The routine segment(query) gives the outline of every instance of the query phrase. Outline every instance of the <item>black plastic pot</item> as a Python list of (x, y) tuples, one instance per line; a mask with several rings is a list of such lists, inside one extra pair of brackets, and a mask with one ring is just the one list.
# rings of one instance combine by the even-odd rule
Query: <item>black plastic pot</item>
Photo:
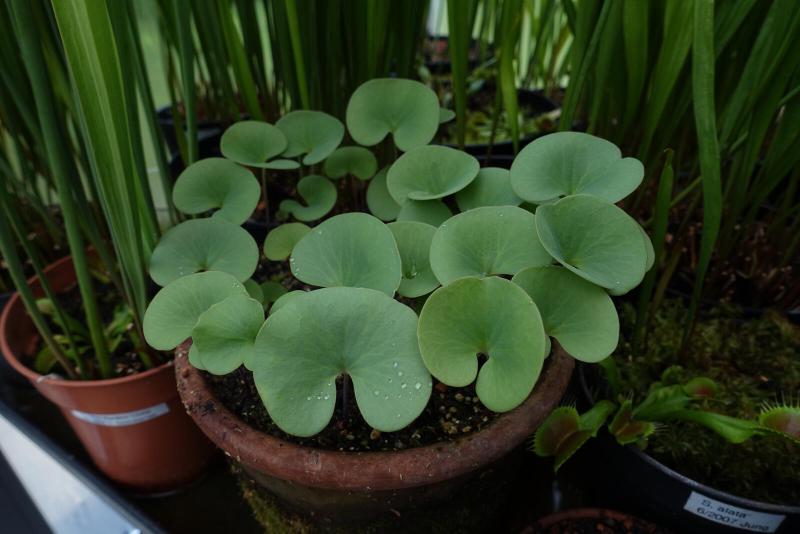
[[(173, 117), (171, 106), (164, 106), (156, 111), (157, 122), (161, 130), (168, 147), (170, 153), (178, 152), (179, 148), (176, 135), (176, 128)], [(200, 119), (198, 122), (198, 138), (202, 141), (203, 138), (216, 136), (218, 139), (224, 129), (223, 124), (219, 121), (204, 120)]]
[[(451, 61), (449, 60), (449, 37), (445, 35), (436, 35), (426, 37), (425, 66), (431, 74), (438, 75), (447, 75), (451, 73), (452, 69)], [(468, 54), (468, 71), (477, 67), (479, 62), (479, 50), (477, 40), (473, 39), (470, 42), (470, 46)], [(438, 54), (444, 54), (448, 59), (434, 59), (431, 52), (435, 52)]]
[[(542, 91), (538, 90), (518, 89), (518, 102), (521, 112), (525, 110), (529, 111), (531, 117), (535, 117), (556, 110), (558, 107), (555, 102), (546, 97)], [(514, 148), (512, 140), (502, 140), (491, 145), (486, 143), (467, 144), (464, 148), (465, 152), (477, 157), (489, 154), (498, 155), (514, 155)], [(544, 132), (524, 137), (519, 140), (519, 150), (534, 140), (550, 132)], [(455, 145), (445, 143), (445, 146), (458, 147)]]
[[(599, 464), (603, 474), (598, 481), (603, 487), (598, 490), (607, 495), (612, 495), (628, 509), (657, 520), (681, 533), (710, 533), (731, 534), (749, 531), (756, 532), (772, 532), (783, 534), (800, 532), (800, 506), (783, 506), (746, 499), (709, 487), (681, 474), (657, 461), (635, 446), (620, 446), (606, 431), (590, 443), (594, 457), (603, 460)], [(577, 374), (580, 388), (585, 401), (593, 403), (592, 389), (597, 389), (598, 382), (584, 364), (580, 365)]]

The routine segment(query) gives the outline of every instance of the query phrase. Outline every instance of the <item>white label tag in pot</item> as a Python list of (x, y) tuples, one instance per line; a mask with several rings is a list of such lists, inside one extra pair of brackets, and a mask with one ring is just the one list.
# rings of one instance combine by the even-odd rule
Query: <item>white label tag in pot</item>
[(696, 492), (692, 491), (684, 506), (684, 510), (714, 522), (747, 531), (771, 533), (776, 531), (784, 519), (784, 515), (759, 512), (731, 505), (711, 498)]
[(97, 425), (115, 427), (134, 425), (156, 418), (169, 412), (169, 407), (165, 402), (160, 404), (138, 410), (127, 412), (112, 414), (97, 414), (84, 412), (77, 410), (71, 410), (72, 415), (84, 421)]

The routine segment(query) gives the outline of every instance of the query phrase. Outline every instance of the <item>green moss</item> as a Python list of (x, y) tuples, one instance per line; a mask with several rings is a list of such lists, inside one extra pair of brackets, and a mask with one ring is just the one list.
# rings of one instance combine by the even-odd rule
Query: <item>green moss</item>
[[(763, 406), (790, 400), (800, 392), (800, 330), (781, 316), (770, 313), (759, 319), (744, 319), (736, 309), (725, 307), (715, 308), (698, 321), (689, 345), (683, 355), (679, 354), (686, 308), (681, 301), (667, 301), (654, 318), (646, 349), (639, 354), (634, 351), (628, 338), (623, 337), (616, 355), (623, 391), (632, 393), (635, 400), (641, 400), (651, 383), (660, 380), (665, 384), (682, 383), (695, 376), (707, 376), (718, 383), (720, 389), (716, 397), (705, 402), (703, 408), (732, 416), (755, 419)], [(797, 505), (800, 501), (800, 445), (778, 436), (757, 437), (740, 445), (730, 444), (704, 427), (688, 423), (671, 423), (659, 427), (648, 446), (648, 454), (685, 475), (710, 486), (742, 497), (775, 503)], [(620, 312), (624, 332), (630, 332), (634, 319), (633, 309), (628, 305)]]

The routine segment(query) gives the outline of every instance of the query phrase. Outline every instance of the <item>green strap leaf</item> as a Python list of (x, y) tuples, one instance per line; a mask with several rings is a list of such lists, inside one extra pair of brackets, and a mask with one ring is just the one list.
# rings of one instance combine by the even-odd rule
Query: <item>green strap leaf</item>
[(167, 231), (161, 238), (150, 259), (149, 271), (152, 278), (159, 286), (164, 286), (181, 277), (202, 271), (221, 271), (231, 274), (240, 282), (246, 281), (255, 271), (259, 256), (258, 248), (252, 236), (241, 227), (218, 218), (190, 220), (183, 222)]
[(378, 291), (359, 288), (327, 288), (306, 293), (302, 298), (294, 298), (270, 316), (257, 336), (255, 347), (254, 376), (257, 389), (272, 419), (284, 432), (299, 436), (308, 436), (318, 433), (330, 422), (336, 402), (336, 378), (346, 373), (352, 380), (357, 405), (367, 424), (381, 431), (392, 432), (407, 426), (422, 412), (430, 397), (432, 382), (420, 356), (416, 333), (417, 316), (411, 309)]
[[(545, 334), (540, 315), (533, 301), (520, 287), (505, 279), (490, 277), (486, 278), (464, 278), (436, 290), (426, 301), (421, 312), (418, 331), (419, 345), (426, 366), (433, 376), (449, 386), (461, 387), (470, 384), (477, 378), (476, 389), (479, 399), (491, 410), (501, 412), (511, 410), (523, 402), (531, 392), (540, 374), (545, 354)], [(479, 370), (478, 357), (481, 353), (489, 358)]]
[(431, 267), (438, 280), (444, 285), (464, 276), (484, 276), (500, 274), (514, 275), (525, 268), (549, 264), (553, 260), (539, 241), (536, 231), (536, 216), (521, 208), (510, 206), (493, 206), (478, 208), (456, 215), (439, 227), (433, 239), (430, 256)]

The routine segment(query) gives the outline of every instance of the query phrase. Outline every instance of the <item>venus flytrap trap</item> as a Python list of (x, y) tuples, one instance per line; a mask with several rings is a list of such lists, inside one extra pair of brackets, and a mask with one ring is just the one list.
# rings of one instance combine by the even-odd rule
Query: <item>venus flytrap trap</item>
[[(652, 264), (652, 244), (639, 224), (613, 204), (634, 190), (643, 177), (641, 163), (621, 156), (616, 146), (586, 134), (554, 134), (533, 142), (521, 152), (511, 169), (481, 168), (475, 157), (449, 147), (430, 145), (442, 115), (436, 95), (424, 85), (409, 80), (383, 79), (366, 82), (354, 92), (346, 111), (348, 146), (341, 146), (346, 130), (335, 118), (315, 111), (294, 111), (273, 125), (249, 121), (232, 126), (223, 136), (223, 159), (204, 160), (188, 168), (175, 185), (176, 206), (187, 214), (211, 216), (183, 222), (165, 235), (153, 256), (150, 275), (165, 286), (151, 303), (145, 318), (145, 334), (152, 346), (168, 351), (191, 336), (190, 363), (210, 373), (224, 375), (242, 367), (250, 371), (269, 416), (284, 432), (307, 437), (322, 431), (334, 417), (344, 425), (351, 396), (367, 425), (389, 433), (411, 424), (427, 406), (435, 379), (450, 388), (474, 385), (479, 401), (494, 412), (512, 411), (531, 394), (556, 340), (561, 348), (579, 360), (595, 363), (609, 356), (618, 343), (619, 321), (609, 294), (623, 294), (637, 285)], [(256, 180), (246, 168), (287, 168), (290, 161), (297, 166), (296, 191), (306, 204), (286, 198), (279, 205), (285, 222), (267, 234), (263, 254), (294, 279), (291, 292), (276, 280), (254, 280), (256, 245), (234, 225), (248, 218), (257, 205)], [(295, 178), (294, 172), (280, 176), (287, 183)], [(365, 204), (371, 214), (356, 210)]]

